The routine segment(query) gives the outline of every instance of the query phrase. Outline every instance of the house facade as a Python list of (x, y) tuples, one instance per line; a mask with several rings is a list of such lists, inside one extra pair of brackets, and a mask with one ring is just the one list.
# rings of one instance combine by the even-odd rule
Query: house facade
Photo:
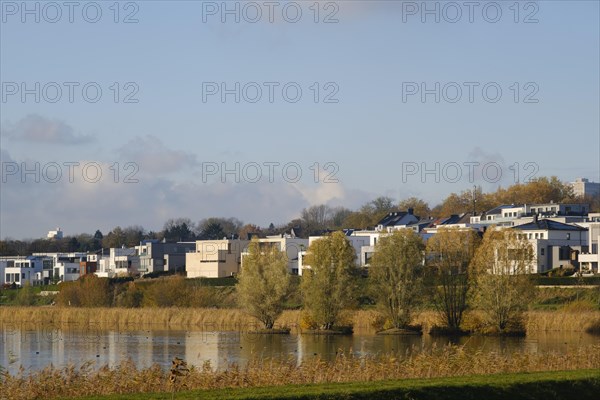
[[(289, 235), (275, 235), (273, 236), (268, 236), (265, 238), (259, 238), (258, 241), (260, 247), (275, 246), (280, 251), (285, 252), (288, 262), (288, 272), (293, 275), (300, 275), (299, 254), (307, 248), (309, 244), (309, 239), (296, 238)], [(248, 253), (245, 248), (241, 255), (241, 267), (244, 268), (244, 258)]]
[(186, 265), (186, 254), (189, 252), (195, 252), (196, 248), (196, 242), (183, 242), (169, 243), (156, 240), (145, 240), (135, 247), (136, 253), (139, 257), (139, 266), (138, 270), (140, 274), (152, 273), (154, 272), (183, 271)]
[(532, 222), (513, 227), (520, 231), (523, 236), (531, 243), (534, 253), (534, 260), (530, 272), (533, 273), (542, 273), (555, 268), (561, 268), (571, 266), (579, 269), (579, 264), (578, 255), (588, 249), (588, 239), (587, 230), (578, 226), (566, 224), (547, 219), (540, 219), (534, 218)]
[(15, 257), (0, 257), (0, 271), (2, 271), (2, 285), (6, 284), (10, 285), (14, 284), (21, 287), (28, 283), (30, 285), (39, 285), (43, 283), (42, 276), (45, 260), (47, 265), (52, 262), (43, 257), (31, 256), (17, 256)]
[(239, 273), (241, 265), (241, 256), (250, 242), (249, 240), (231, 239), (224, 239), (222, 240), (202, 240), (196, 241), (195, 251), (186, 253), (185, 258), (186, 273), (188, 278), (208, 277), (213, 278), (233, 276)]
[(99, 277), (110, 278), (120, 276), (139, 275), (139, 258), (134, 248), (127, 248), (124, 247), (120, 248), (110, 248), (108, 256), (101, 255), (98, 259), (98, 266), (95, 274)]
[(588, 224), (587, 239), (588, 246), (586, 251), (583, 251), (579, 254), (578, 259), (582, 273), (599, 273), (600, 257), (599, 251), (600, 235), (600, 222), (593, 222)]

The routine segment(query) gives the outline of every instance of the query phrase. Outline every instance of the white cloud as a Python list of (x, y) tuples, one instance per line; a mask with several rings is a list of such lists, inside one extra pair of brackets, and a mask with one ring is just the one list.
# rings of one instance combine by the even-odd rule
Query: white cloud
[(65, 145), (76, 145), (89, 143), (95, 140), (94, 136), (75, 133), (73, 128), (64, 122), (56, 119), (51, 119), (35, 114), (30, 114), (20, 120), (15, 124), (6, 128), (2, 129), (2, 135), (12, 140), (17, 141)]
[(177, 172), (185, 169), (194, 167), (197, 163), (195, 155), (184, 151), (169, 149), (158, 137), (151, 135), (147, 135), (142, 137), (136, 136), (116, 151), (125, 162), (133, 162), (137, 163), (141, 174), (146, 174), (153, 175)]

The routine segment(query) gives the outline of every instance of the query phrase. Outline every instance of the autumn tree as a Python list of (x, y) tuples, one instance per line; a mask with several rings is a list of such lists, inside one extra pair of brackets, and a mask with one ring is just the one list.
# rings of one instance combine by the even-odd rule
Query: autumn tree
[(239, 229), (238, 233), (238, 237), (243, 240), (247, 239), (249, 234), (261, 234), (262, 232), (261, 228), (259, 226), (252, 224), (246, 224)]
[(239, 305), (245, 312), (259, 320), (263, 324), (265, 329), (273, 329), (275, 322), (283, 311), (285, 301), (290, 293), (291, 281), (287, 266), (287, 256), (285, 252), (280, 251), (278, 247), (269, 244), (265, 245), (253, 240), (248, 247), (248, 252), (243, 259), (243, 263), (236, 287)]
[(463, 213), (473, 213), (480, 214), (498, 205), (487, 195), (483, 193), (481, 187), (477, 186), (470, 190), (465, 190), (459, 193), (452, 193), (445, 198), (437, 212), (439, 217), (448, 216), (455, 214), (459, 215)]
[(413, 210), (413, 214), (422, 218), (425, 218), (431, 215), (431, 210), (427, 202), (421, 199), (414, 197), (410, 197), (401, 201), (400, 201), (398, 205), (398, 209), (403, 210), (407, 210), (411, 207)]
[(491, 227), (487, 229), (482, 241), (475, 254), (470, 266), (470, 274), (474, 285), (473, 292), (473, 299), (476, 306), (484, 313), (487, 324), (500, 334), (515, 329), (522, 330), (522, 318), (534, 294), (535, 287), (529, 273), (534, 258), (532, 246), (523, 235), (514, 230)]
[(329, 236), (314, 241), (308, 248), (304, 261), (310, 268), (304, 269), (301, 284), (301, 289), (305, 312), (312, 321), (322, 330), (329, 330), (339, 323), (342, 310), (354, 307), (356, 303), (356, 285), (357, 269), (355, 263), (356, 256), (354, 249), (343, 233), (338, 231)]
[(469, 266), (479, 242), (479, 237), (476, 232), (470, 229), (466, 230), (457, 228), (442, 228), (428, 240), (426, 248), (428, 271), (432, 274), (434, 283), (433, 302), (445, 326), (454, 331), (459, 331), (468, 303), (468, 294), (471, 281), (469, 277)]
[(78, 279), (79, 299), (80, 305), (84, 307), (105, 307), (111, 305), (111, 295), (108, 278), (100, 278), (94, 274), (88, 274)]
[(388, 235), (380, 237), (375, 247), (375, 252), (371, 260), (369, 272), (373, 290), (379, 308), (389, 320), (394, 328), (405, 328), (410, 325), (412, 313), (423, 291), (422, 267), (424, 244), (420, 236), (411, 229), (399, 229)]
[(348, 214), (344, 220), (343, 225), (346, 228), (366, 229), (366, 228), (374, 226), (387, 214), (394, 209), (394, 201), (392, 198), (385, 196), (381, 196), (361, 206), (359, 210)]

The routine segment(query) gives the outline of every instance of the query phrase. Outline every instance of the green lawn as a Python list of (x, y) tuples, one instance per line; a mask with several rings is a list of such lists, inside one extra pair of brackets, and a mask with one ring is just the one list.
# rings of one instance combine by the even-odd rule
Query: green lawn
[[(575, 399), (579, 400), (596, 399), (600, 390), (600, 370), (583, 370), (581, 371), (568, 371), (476, 376), (446, 378), (324, 384), (314, 385), (296, 385), (262, 388), (183, 391), (175, 394), (175, 399), (297, 399), (381, 399), (446, 400), (454, 399), (461, 400), (531, 400), (535, 399), (554, 400), (562, 400)], [(126, 399), (130, 400), (163, 399), (171, 399), (171, 393), (152, 394), (116, 395), (100, 397), (86, 397), (85, 400), (98, 399)]]

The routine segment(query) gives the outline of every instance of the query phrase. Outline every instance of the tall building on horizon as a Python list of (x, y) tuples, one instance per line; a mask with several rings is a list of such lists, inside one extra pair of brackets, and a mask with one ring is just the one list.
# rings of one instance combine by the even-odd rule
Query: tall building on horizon
[(577, 196), (585, 197), (586, 196), (592, 197), (596, 196), (600, 196), (600, 183), (591, 182), (586, 178), (577, 178), (575, 181), (570, 183), (573, 188), (574, 194)]

